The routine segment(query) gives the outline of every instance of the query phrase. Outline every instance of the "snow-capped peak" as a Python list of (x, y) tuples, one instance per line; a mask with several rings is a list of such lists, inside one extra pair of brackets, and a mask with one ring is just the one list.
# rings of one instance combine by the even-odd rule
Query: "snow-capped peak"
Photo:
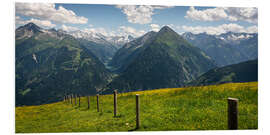
[(84, 39), (98, 43), (105, 44), (110, 44), (114, 45), (118, 48), (122, 47), (124, 44), (134, 39), (133, 37), (129, 35), (125, 36), (106, 36), (101, 33), (99, 33), (91, 31), (82, 31), (78, 30), (76, 31), (72, 31), (68, 33), (76, 38), (80, 38)]

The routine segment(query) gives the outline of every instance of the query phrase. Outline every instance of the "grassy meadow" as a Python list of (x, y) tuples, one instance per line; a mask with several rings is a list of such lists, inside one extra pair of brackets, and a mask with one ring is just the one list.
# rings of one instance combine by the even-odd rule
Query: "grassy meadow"
[[(239, 129), (258, 129), (258, 82), (251, 82), (249, 83), (231, 83), (219, 85), (181, 88), (173, 88), (154, 90), (143, 91), (124, 93), (118, 94), (118, 116), (113, 118), (113, 95), (100, 95), (100, 107), (101, 111), (97, 113), (96, 99), (95, 95), (90, 97), (90, 110), (87, 109), (87, 101), (86, 97), (81, 97), (81, 107), (75, 106), (65, 102), (60, 102), (36, 106), (30, 106), (16, 107), (15, 114), (15, 127), (16, 133), (36, 133), (59, 132), (95, 132), (118, 131), (159, 131), (182, 130), (227, 130), (227, 97), (239, 98), (238, 109), (239, 109), (238, 126)], [(140, 94), (140, 111), (141, 125), (140, 129), (135, 130), (136, 125), (135, 104), (135, 94)]]

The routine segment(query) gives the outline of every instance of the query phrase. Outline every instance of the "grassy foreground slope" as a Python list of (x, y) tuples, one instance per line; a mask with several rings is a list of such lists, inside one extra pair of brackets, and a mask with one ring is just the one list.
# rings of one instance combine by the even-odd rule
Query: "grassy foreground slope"
[(97, 112), (96, 105), (96, 97), (92, 96), (90, 98), (91, 105), (89, 110), (87, 110), (87, 103), (85, 97), (81, 98), (81, 107), (71, 105), (64, 102), (35, 106), (16, 107), (16, 133), (49, 132), (81, 132), (116, 131), (132, 131), (136, 128), (135, 113), (135, 94), (140, 94), (141, 120), (141, 128), (137, 130), (146, 131), (169, 130), (222, 130), (227, 129), (227, 97), (239, 98), (239, 129), (258, 129), (258, 82), (251, 82), (249, 83), (231, 83), (218, 85), (182, 88), (175, 88), (155, 90), (133, 92), (118, 94), (118, 117), (113, 117), (113, 95), (104, 95), (100, 96), (100, 104), (101, 112)]

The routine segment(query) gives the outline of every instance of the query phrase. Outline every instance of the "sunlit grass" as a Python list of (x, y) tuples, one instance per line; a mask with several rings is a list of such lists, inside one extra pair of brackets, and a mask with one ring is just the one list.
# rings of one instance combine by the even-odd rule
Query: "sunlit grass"
[(132, 131), (136, 128), (135, 113), (135, 94), (140, 94), (141, 116), (141, 128), (137, 129), (142, 131), (179, 130), (223, 130), (227, 129), (227, 97), (239, 98), (239, 129), (257, 129), (258, 125), (258, 82), (252, 82), (250, 83), (233, 83), (217, 85), (181, 88), (172, 88), (124, 93), (118, 93), (118, 116), (113, 118), (113, 95), (100, 95), (100, 106), (101, 112), (97, 112), (95, 95), (90, 97), (90, 110), (87, 110), (87, 102), (86, 97), (81, 97), (81, 107), (73, 106), (68, 103), (62, 102), (37, 106), (16, 107), (16, 133), (49, 132), (88, 132), (111, 131)]

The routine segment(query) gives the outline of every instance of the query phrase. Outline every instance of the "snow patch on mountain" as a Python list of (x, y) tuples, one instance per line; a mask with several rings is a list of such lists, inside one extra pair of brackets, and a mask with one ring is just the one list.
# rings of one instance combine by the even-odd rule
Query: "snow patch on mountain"
[(237, 44), (241, 41), (243, 40), (247, 40), (254, 37), (255, 35), (256, 34), (244, 33), (234, 33), (231, 32), (227, 33), (216, 36), (217, 38), (222, 40), (228, 43), (232, 43)]

